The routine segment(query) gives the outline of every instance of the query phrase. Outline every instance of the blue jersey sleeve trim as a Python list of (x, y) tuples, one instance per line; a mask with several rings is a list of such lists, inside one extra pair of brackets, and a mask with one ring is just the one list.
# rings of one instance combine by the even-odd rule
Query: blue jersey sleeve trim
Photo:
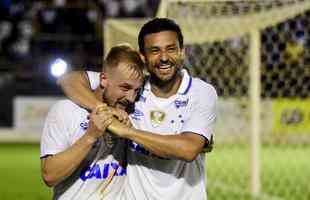
[(192, 77), (190, 76), (189, 82), (187, 87), (186, 90), (182, 93), (183, 95), (187, 94), (190, 88), (191, 88), (192, 82)]

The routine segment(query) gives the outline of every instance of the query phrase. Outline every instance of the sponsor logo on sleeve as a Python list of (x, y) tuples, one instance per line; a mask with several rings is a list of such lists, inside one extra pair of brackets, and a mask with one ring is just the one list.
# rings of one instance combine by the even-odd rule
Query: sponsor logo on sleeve
[(188, 105), (189, 99), (185, 100), (177, 100), (179, 99), (175, 100), (175, 103), (174, 101), (176, 108), (185, 107)]
[(138, 109), (136, 107), (135, 111), (131, 114), (132, 119), (139, 120), (141, 119), (142, 116), (143, 118), (144, 114), (144, 113)]
[(87, 120), (86, 122), (82, 122), (80, 123), (80, 127), (84, 130), (86, 130), (88, 127), (89, 125)]

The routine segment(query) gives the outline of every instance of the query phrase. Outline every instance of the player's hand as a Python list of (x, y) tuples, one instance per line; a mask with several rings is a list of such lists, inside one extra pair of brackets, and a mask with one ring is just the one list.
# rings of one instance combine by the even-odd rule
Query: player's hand
[(99, 106), (94, 110), (99, 113), (106, 112), (108, 112), (113, 115), (116, 119), (127, 126), (130, 126), (131, 128), (131, 123), (129, 119), (128, 113), (125, 111), (121, 109), (110, 107), (105, 104), (103, 104)]
[(94, 113), (98, 113), (98, 114), (102, 112), (108, 111), (109, 108), (107, 104), (106, 103), (102, 103), (98, 105), (97, 105), (95, 109), (93, 111)]
[(106, 115), (112, 115), (113, 117), (112, 123), (109, 123), (109, 125), (106, 129), (118, 136), (121, 137), (122, 137), (122, 133), (124, 133), (124, 131), (119, 131), (121, 130), (125, 130), (132, 127), (132, 125), (129, 118), (128, 113), (123, 110), (117, 108), (113, 108), (106, 105), (107, 104), (103, 104), (99, 106), (97, 106), (97, 107), (94, 111), (99, 114)]
[(122, 123), (127, 124), (127, 122), (129, 119), (128, 114), (127, 112), (123, 110), (118, 108), (114, 108), (110, 107), (105, 104), (103, 104), (101, 105), (96, 108), (97, 112), (101, 113), (102, 112), (108, 112), (112, 114), (116, 119)]
[(115, 107), (112, 111), (113, 114), (119, 122), (120, 122), (124, 125), (128, 127), (132, 127), (131, 120), (130, 122), (129, 116), (127, 112), (121, 109), (116, 108)]
[(128, 116), (127, 118), (122, 121), (122, 125), (123, 124), (128, 127), (130, 128), (134, 127), (133, 126)]
[(114, 118), (112, 122), (107, 128), (108, 131), (114, 134), (119, 137), (124, 138), (126, 138), (126, 136), (130, 131), (131, 127), (128, 127), (128, 125), (123, 123), (122, 123), (116, 119)]
[(111, 113), (107, 111), (103, 111), (99, 112), (95, 110), (90, 114), (89, 119), (89, 126), (87, 132), (87, 133), (91, 135), (92, 137), (97, 138), (105, 134), (105, 132), (107, 128), (112, 122), (114, 118), (112, 114)]
[(212, 151), (214, 147), (214, 142), (213, 135), (211, 135), (211, 139), (209, 143), (208, 145), (207, 143), (207, 146), (203, 148), (202, 153), (208, 153), (212, 152)]

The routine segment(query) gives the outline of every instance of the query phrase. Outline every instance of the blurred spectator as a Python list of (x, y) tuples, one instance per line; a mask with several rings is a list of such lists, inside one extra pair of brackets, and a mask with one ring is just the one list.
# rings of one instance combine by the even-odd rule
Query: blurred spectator
[(103, 15), (106, 17), (118, 17), (120, 14), (120, 1), (118, 0), (99, 0), (100, 5), (103, 12)]
[(122, 0), (121, 3), (121, 16), (124, 17), (144, 17), (148, 14), (146, 14), (147, 9), (147, 5), (145, 0)]
[(98, 5), (102, 11), (104, 16), (107, 17), (120, 17), (118, 18), (127, 17), (152, 17), (155, 15), (157, 7), (158, 7), (160, 0), (100, 0), (96, 1)]

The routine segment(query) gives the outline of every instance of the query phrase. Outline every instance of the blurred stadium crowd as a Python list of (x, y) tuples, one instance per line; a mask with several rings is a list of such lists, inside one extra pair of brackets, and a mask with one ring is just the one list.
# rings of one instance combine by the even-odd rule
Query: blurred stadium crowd
[(160, 0), (91, 0), (87, 1), (83, 0), (0, 0), (0, 93), (1, 97), (0, 122), (0, 126), (12, 126), (12, 100), (15, 95), (61, 95), (61, 92), (55, 84), (55, 77), (51, 76), (50, 69), (51, 64), (57, 59), (61, 59), (67, 63), (69, 67), (76, 69), (82, 68), (87, 69), (98, 70), (101, 65), (103, 50), (102, 38), (104, 20), (108, 18), (116, 18), (131, 17), (135, 18), (144, 17), (150, 17), (154, 16)]

